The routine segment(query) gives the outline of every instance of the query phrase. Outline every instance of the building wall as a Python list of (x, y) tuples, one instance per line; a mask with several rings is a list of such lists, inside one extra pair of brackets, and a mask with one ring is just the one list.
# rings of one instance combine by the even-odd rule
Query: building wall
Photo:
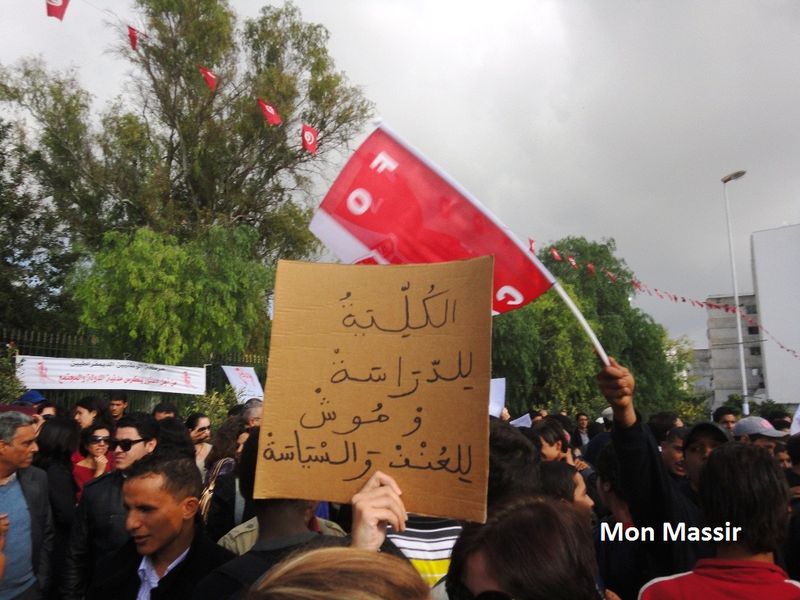
[(800, 224), (754, 232), (751, 237), (753, 280), (758, 297), (759, 322), (776, 338), (777, 342), (766, 335), (763, 344), (763, 358), (767, 393), (769, 398), (779, 403), (794, 404), (800, 402), (800, 360), (781, 347), (778, 342), (787, 348), (800, 352), (800, 319), (797, 314), (800, 303)]
[[(714, 393), (712, 409), (724, 404), (732, 393), (741, 396), (742, 390), (737, 337), (736, 319), (740, 317), (735, 313), (730, 313), (723, 310), (708, 308), (707, 313), (707, 333), (709, 344), (711, 377)], [(747, 391), (751, 404), (767, 398), (764, 383), (761, 338), (757, 329), (751, 329), (742, 318), (742, 327)], [(739, 306), (752, 318), (759, 320), (756, 298), (754, 294), (739, 294)], [(722, 295), (707, 298), (707, 302), (722, 305), (734, 305), (734, 297)]]

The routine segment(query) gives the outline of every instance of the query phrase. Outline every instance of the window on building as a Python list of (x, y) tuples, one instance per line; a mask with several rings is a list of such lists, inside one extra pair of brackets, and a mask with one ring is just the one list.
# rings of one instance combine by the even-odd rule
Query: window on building
[(757, 312), (757, 308), (755, 304), (749, 304), (745, 305), (745, 310), (747, 314), (756, 314)]
[(748, 326), (748, 330), (747, 330), (749, 335), (757, 335), (759, 332), (759, 327), (757, 326)]
[(750, 347), (749, 350), (751, 356), (760, 356), (761, 354), (761, 348), (759, 347)]

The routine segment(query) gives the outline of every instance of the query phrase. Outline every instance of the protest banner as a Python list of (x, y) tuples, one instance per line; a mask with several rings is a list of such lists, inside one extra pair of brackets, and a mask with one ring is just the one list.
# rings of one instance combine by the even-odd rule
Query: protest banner
[(205, 394), (206, 376), (204, 368), (152, 364), (125, 360), (66, 358), (60, 358), (24, 355), (16, 355), (16, 373), (23, 385), (30, 389), (134, 390), (199, 395)]
[(240, 403), (244, 402), (252, 398), (263, 399), (263, 388), (253, 367), (229, 366), (221, 366)]
[(488, 410), (490, 370), (492, 257), (471, 260), (428, 265), (388, 266), (351, 266), (280, 261), (277, 272), (270, 356), (255, 486), (255, 498), (301, 498), (347, 503), (374, 472), (379, 469), (395, 478), (403, 491), (403, 501), (410, 512), (484, 522), (486, 513), (486, 485), (488, 469)]

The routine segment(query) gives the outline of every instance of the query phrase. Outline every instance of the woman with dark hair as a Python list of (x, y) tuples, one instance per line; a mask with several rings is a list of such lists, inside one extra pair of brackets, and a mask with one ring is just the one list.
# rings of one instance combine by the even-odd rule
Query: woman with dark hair
[(109, 441), (111, 437), (111, 429), (102, 423), (96, 423), (83, 430), (81, 434), (81, 444), (79, 449), (82, 459), (73, 466), (73, 476), (77, 489), (77, 498), (79, 501), (84, 487), (89, 482), (112, 470), (113, 468), (109, 450)]
[(53, 518), (55, 537), (51, 559), (51, 574), (53, 578), (50, 597), (55, 599), (58, 595), (58, 577), (63, 571), (64, 556), (75, 511), (77, 487), (73, 479), (71, 456), (77, 449), (81, 430), (74, 420), (64, 417), (54, 417), (44, 421), (36, 441), (38, 448), (33, 464), (47, 472), (49, 497)]
[(112, 420), (106, 404), (103, 400), (93, 396), (87, 396), (80, 399), (75, 405), (73, 409), (73, 417), (80, 427), (82, 431), (95, 423), (101, 423), (109, 428)]
[(196, 463), (201, 472), (203, 479), (205, 479), (206, 471), (206, 459), (212, 449), (212, 445), (208, 442), (211, 437), (211, 423), (208, 416), (199, 412), (193, 412), (187, 418), (185, 424), (194, 445)]
[(522, 498), (513, 501), (495, 511), (484, 525), (469, 525), (465, 527), (452, 552), (450, 568), (447, 577), (447, 591), (451, 600), (464, 600), (485, 592), (494, 592), (521, 600), (598, 600), (599, 594), (596, 584), (596, 567), (590, 528), (583, 517), (570, 507), (561, 502), (539, 498)]
[(207, 470), (207, 475), (204, 483), (208, 484), (211, 473), (217, 470), (217, 475), (223, 475), (231, 472), (235, 469), (237, 452), (244, 443), (239, 437), (247, 433), (245, 420), (240, 417), (229, 417), (214, 433), (212, 439), (212, 448), (205, 460), (205, 466)]

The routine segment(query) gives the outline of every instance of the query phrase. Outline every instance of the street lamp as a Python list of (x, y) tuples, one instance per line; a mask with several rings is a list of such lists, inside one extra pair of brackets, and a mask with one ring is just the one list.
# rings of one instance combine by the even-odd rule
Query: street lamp
[(727, 193), (727, 184), (732, 181), (739, 179), (747, 173), (743, 170), (739, 170), (725, 176), (720, 180), (723, 184), (723, 193), (726, 213), (732, 281), (733, 282), (734, 302), (736, 309), (737, 341), (739, 357), (742, 391), (742, 409), (744, 417), (749, 415), (749, 406), (747, 392), (744, 351), (741, 321), (739, 313), (739, 305), (738, 286), (735, 265), (734, 248), (729, 205)]

